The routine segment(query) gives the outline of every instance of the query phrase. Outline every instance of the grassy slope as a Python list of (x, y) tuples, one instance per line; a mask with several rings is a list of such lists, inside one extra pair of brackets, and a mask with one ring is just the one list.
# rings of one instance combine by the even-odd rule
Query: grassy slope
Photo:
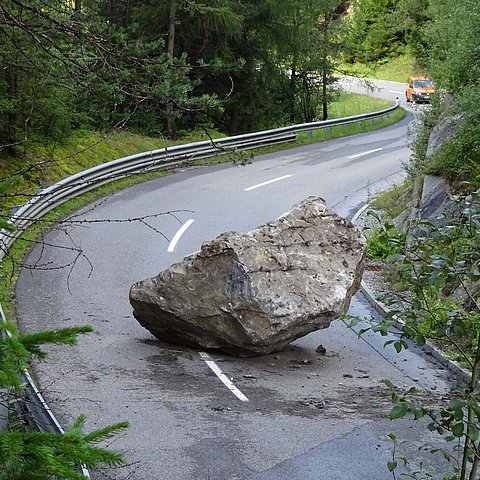
[[(65, 177), (107, 162), (141, 152), (165, 148), (176, 144), (208, 139), (207, 135), (199, 132), (192, 138), (185, 136), (180, 142), (175, 142), (164, 139), (148, 137), (124, 131), (116, 131), (106, 135), (95, 132), (82, 130), (74, 132), (63, 144), (54, 144), (43, 146), (34, 146), (25, 151), (19, 151), (16, 157), (0, 155), (0, 174), (2, 179), (20, 172), (27, 167), (33, 166), (29, 172), (25, 174), (21, 191), (33, 194), (37, 188), (43, 188), (55, 183)], [(7, 206), (16, 203), (23, 203), (21, 198), (4, 200), (0, 205)], [(218, 132), (213, 132), (211, 137), (218, 137)]]
[(364, 65), (365, 64), (344, 65), (342, 69), (350, 74), (355, 76), (376, 79), (394, 81), (406, 83), (409, 75), (423, 73), (422, 67), (418, 65), (412, 57), (406, 56), (400, 56), (385, 63)]

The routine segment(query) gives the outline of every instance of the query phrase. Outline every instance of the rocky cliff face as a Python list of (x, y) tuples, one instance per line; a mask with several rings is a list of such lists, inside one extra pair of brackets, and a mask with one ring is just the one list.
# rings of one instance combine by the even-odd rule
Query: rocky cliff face
[[(414, 245), (419, 239), (431, 237), (433, 231), (449, 225), (456, 225), (460, 220), (463, 212), (468, 210), (478, 216), (478, 197), (472, 204), (472, 195), (459, 195), (446, 180), (439, 176), (428, 175), (416, 180), (412, 194), (412, 198), (405, 211), (394, 220), (396, 227), (407, 232), (407, 243)], [(460, 129), (462, 122), (462, 116), (456, 115), (445, 118), (435, 127), (430, 135), (425, 158), (425, 163), (430, 162), (445, 143), (453, 139)], [(463, 284), (444, 294), (450, 296), (459, 302), (466, 305), (471, 301), (480, 297), (480, 282), (467, 280)]]
[[(454, 211), (457, 207), (450, 197), (450, 186), (443, 178), (436, 176), (429, 175), (416, 180), (412, 193), (412, 199), (409, 203), (406, 210), (394, 220), (395, 225), (399, 228), (405, 231), (409, 230), (409, 240), (413, 242), (415, 237), (424, 233), (424, 228), (419, 230), (416, 226), (419, 222), (429, 222), (437, 226), (441, 226), (444, 218), (441, 214), (454, 215)], [(454, 115), (443, 119), (432, 131), (429, 138), (425, 159), (426, 165), (430, 162), (436, 153), (447, 142), (454, 138), (458, 132), (462, 123), (462, 118), (458, 115)]]

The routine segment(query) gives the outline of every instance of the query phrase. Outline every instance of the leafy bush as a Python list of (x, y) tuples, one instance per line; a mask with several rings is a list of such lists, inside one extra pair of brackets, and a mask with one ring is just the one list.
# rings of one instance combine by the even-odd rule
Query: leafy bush
[(374, 223), (370, 226), (365, 228), (363, 232), (367, 240), (367, 254), (368, 258), (380, 258), (385, 259), (390, 256), (402, 252), (405, 245), (405, 234), (395, 228), (393, 224), (381, 221), (378, 216), (371, 214), (375, 218)]
[[(421, 29), (423, 48), (418, 50), (429, 73), (433, 78), (442, 98), (433, 104), (433, 109), (422, 116), (413, 144), (413, 156), (408, 169), (409, 173), (429, 173), (442, 176), (451, 181), (468, 181), (477, 187), (480, 186), (480, 134), (478, 128), (480, 117), (478, 106), (480, 99), (480, 89), (478, 82), (480, 71), (480, 51), (477, 44), (471, 40), (478, 37), (480, 30), (480, 18), (477, 0), (465, 0), (461, 2), (452, 2), (448, 0), (437, 0), (428, 4), (427, 15), (430, 19)], [(451, 115), (457, 115), (462, 118), (462, 126), (455, 138), (445, 143), (437, 152), (429, 165), (425, 165), (424, 161), (428, 136), (434, 125)]]
[[(413, 340), (423, 346), (428, 339), (440, 342), (448, 347), (469, 371), (470, 379), (467, 384), (452, 391), (445, 405), (423, 404), (415, 388), (403, 393), (389, 381), (385, 380), (393, 406), (389, 418), (393, 420), (410, 415), (415, 421), (426, 417), (428, 430), (441, 436), (447, 443), (447, 448), (430, 448), (431, 453), (441, 454), (451, 467), (448, 472), (443, 472), (442, 479), (447, 480), (477, 480), (480, 463), (480, 293), (480, 190), (469, 195), (457, 198), (457, 214), (447, 219), (446, 226), (423, 225), (429, 228), (429, 233), (415, 243), (406, 247), (404, 252), (393, 256), (392, 261), (396, 263), (405, 286), (404, 292), (386, 292), (381, 299), (389, 305), (401, 305), (401, 308), (392, 309), (380, 324), (372, 320), (369, 327), (361, 330), (360, 335), (371, 329), (386, 337), (391, 326), (402, 324), (401, 334), (394, 339), (386, 341), (384, 345), (393, 345), (397, 352), (408, 347), (407, 340)], [(393, 457), (386, 466), (395, 479), (399, 467), (398, 456), (395, 452), (396, 435), (389, 435), (394, 443)], [(401, 475), (413, 479), (436, 478), (430, 472), (418, 471)], [(408, 464), (408, 458), (401, 458), (404, 465)], [(398, 241), (394, 240), (392, 249), (396, 247)]]
[(478, 129), (478, 125), (480, 120), (480, 113), (478, 109), (478, 105), (480, 101), (480, 87), (474, 87), (464, 90), (463, 98), (455, 105), (455, 109), (462, 117), (462, 124), (459, 131), (455, 137), (447, 142), (437, 151), (432, 160), (426, 167), (426, 173), (439, 175), (450, 181), (456, 182), (461, 181), (468, 181), (476, 188), (480, 187), (480, 134)]

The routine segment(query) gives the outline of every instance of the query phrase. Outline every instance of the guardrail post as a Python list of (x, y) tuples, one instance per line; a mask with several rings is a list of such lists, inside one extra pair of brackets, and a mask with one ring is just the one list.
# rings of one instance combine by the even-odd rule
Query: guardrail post
[(20, 206), (16, 205), (14, 205), (10, 207), (9, 212), (9, 216), (10, 218), (13, 217), (20, 208)]
[(311, 139), (313, 136), (313, 130), (308, 130), (307, 133), (307, 138)]
[[(2, 401), (1, 403), (0, 401), (0, 432), (5, 431), (6, 431), (8, 426), (9, 410), (7, 405)], [(0, 390), (0, 395), (6, 395), (7, 392), (4, 390)]]

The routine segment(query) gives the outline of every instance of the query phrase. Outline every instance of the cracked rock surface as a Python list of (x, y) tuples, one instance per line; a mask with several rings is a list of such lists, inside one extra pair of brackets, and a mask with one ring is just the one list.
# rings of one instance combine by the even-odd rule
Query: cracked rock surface
[(263, 355), (282, 349), (292, 341), (313, 331), (328, 327), (331, 322), (347, 311), (352, 296), (358, 290), (362, 275), (367, 244), (357, 227), (327, 208), (323, 199), (316, 197), (309, 197), (276, 220), (244, 233), (228, 232), (202, 245), (200, 252), (190, 256), (154, 277), (132, 285), (130, 296), (135, 318), (154, 335), (162, 341), (196, 348), (217, 349), (239, 356)]

